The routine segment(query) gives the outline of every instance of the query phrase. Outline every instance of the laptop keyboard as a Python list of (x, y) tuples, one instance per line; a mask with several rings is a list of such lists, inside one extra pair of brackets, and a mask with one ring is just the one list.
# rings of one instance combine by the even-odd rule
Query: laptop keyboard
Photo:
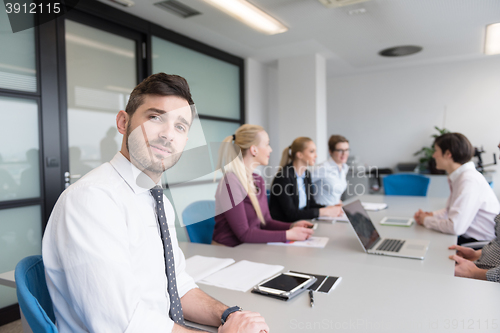
[(376, 250), (380, 251), (397, 252), (401, 249), (405, 242), (404, 240), (389, 239), (385, 239), (377, 248)]

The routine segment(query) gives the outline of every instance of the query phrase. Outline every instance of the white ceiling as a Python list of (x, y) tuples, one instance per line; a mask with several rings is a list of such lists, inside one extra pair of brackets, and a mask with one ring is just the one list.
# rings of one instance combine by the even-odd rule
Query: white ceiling
[[(135, 6), (127, 8), (117, 5), (108, 0), (98, 0), (114, 7), (238, 56), (253, 58), (264, 63), (272, 63), (279, 58), (316, 53), (322, 54), (327, 60), (327, 76), (340, 76), (399, 67), (403, 67), (470, 59), (478, 59), (486, 57), (482, 52), (486, 24), (500, 22), (500, 0), (375, 0), (338, 8), (326, 8), (316, 0), (250, 0), (255, 4), (288, 26), (290, 30), (281, 34), (270, 36), (258, 32), (200, 0), (178, 0), (203, 14), (184, 19), (164, 11), (153, 5), (161, 0), (134, 0)], [(399, 58), (387, 58), (377, 55), (380, 50), (399, 45), (418, 45), (423, 47), (423, 51), (417, 54)], [(361, 8), (366, 9), (364, 14), (350, 15), (349, 11)]]

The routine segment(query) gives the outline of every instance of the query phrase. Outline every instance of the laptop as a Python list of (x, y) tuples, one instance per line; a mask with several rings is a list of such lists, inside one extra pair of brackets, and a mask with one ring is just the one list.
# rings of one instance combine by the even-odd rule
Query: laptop
[(369, 216), (359, 200), (343, 206), (344, 211), (358, 238), (366, 253), (373, 254), (408, 258), (419, 259), (424, 259), (426, 253), (430, 242), (427, 240), (403, 239), (393, 239), (381, 238)]

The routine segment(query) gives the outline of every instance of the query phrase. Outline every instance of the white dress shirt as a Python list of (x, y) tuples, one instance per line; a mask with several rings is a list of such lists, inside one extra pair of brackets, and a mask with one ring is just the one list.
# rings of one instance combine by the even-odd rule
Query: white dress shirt
[(340, 202), (341, 196), (347, 187), (347, 183), (346, 178), (349, 168), (347, 164), (343, 164), (341, 169), (330, 156), (328, 160), (313, 167), (311, 171), (312, 182), (315, 185), (314, 194), (315, 201), (319, 204), (326, 206), (335, 205)]
[(424, 225), (425, 227), (437, 230), (447, 234), (462, 235), (468, 238), (472, 238), (489, 241), (495, 238), (495, 216), (499, 214), (500, 210), (500, 204), (495, 194), (482, 174), (475, 169), (474, 163), (471, 161), (462, 165), (448, 176), (450, 187), (450, 195), (448, 199), (446, 208), (433, 212), (434, 216), (424, 218)]
[[(59, 332), (171, 332), (174, 323), (169, 317), (169, 300), (165, 270), (164, 252), (155, 211), (155, 202), (149, 190), (156, 184), (127, 160), (122, 154), (118, 153), (111, 162), (102, 164), (64, 191), (58, 200), (51, 215), (43, 238), (42, 251), (48, 289), (52, 299)], [(170, 203), (164, 195), (164, 209), (167, 215), (174, 257), (179, 298), (197, 285), (185, 271), (185, 258), (179, 247), (174, 226), (175, 214)]]
[(298, 209), (303, 209), (307, 204), (307, 196), (305, 188), (305, 178), (306, 172), (303, 172), (301, 176), (300, 176), (295, 172), (296, 177), (297, 181), (298, 190), (299, 202)]

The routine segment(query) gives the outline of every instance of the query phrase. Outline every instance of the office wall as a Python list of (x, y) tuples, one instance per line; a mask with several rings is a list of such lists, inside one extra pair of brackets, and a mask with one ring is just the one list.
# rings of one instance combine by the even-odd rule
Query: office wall
[[(448, 63), (377, 72), (360, 75), (332, 78), (328, 79), (328, 134), (344, 134), (350, 141), (353, 155), (357, 155), (363, 164), (381, 167), (394, 167), (398, 162), (417, 161), (413, 154), (423, 146), (432, 144), (431, 135), (435, 133), (434, 126), (442, 127), (465, 134), (474, 146), (483, 146), (487, 153), (482, 155), (485, 163), (492, 163), (492, 152), (498, 153), (497, 145), (500, 141), (500, 76), (500, 56), (490, 56), (479, 60)], [(498, 172), (494, 175), (496, 195), (500, 197), (500, 166), (488, 167)]]

